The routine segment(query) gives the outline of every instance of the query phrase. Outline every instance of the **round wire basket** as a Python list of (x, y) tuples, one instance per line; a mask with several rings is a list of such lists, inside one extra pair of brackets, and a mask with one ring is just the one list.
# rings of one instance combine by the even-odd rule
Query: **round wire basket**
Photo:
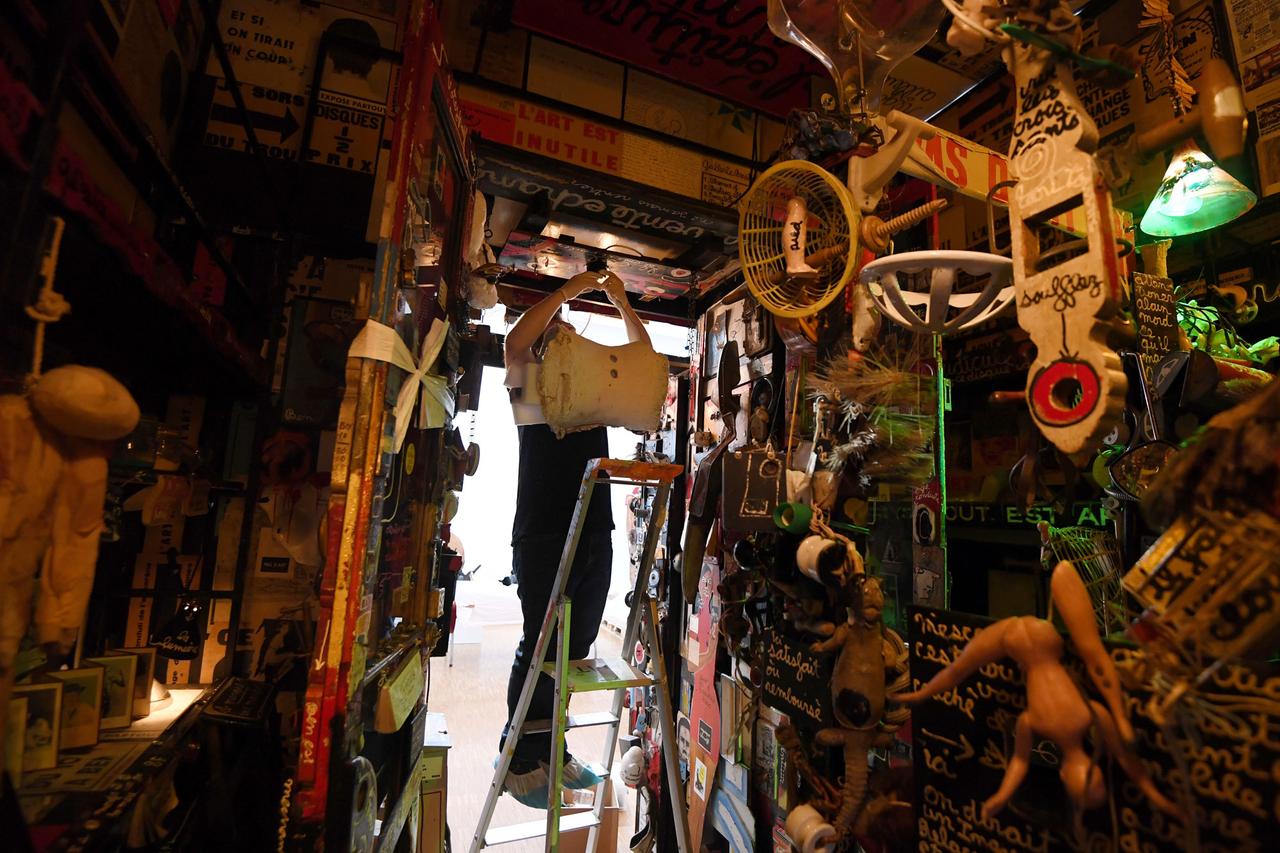
[(1042, 542), (1042, 560), (1050, 569), (1059, 562), (1068, 561), (1072, 563), (1086, 587), (1092, 603), (1096, 622), (1101, 632), (1106, 635), (1125, 630), (1130, 622), (1124, 603), (1121, 580), (1124, 570), (1119, 544), (1112, 534), (1104, 530), (1086, 527), (1055, 528), (1045, 525), (1041, 528)]
[[(857, 230), (862, 216), (845, 187), (834, 175), (808, 161), (793, 160), (775, 164), (757, 179), (739, 205), (739, 253), (747, 285), (756, 299), (774, 315), (792, 318), (810, 316), (825, 307), (841, 293), (856, 271)], [(803, 200), (807, 212), (805, 258), (816, 270), (815, 275), (788, 276), (784, 248), (787, 203), (796, 198)]]

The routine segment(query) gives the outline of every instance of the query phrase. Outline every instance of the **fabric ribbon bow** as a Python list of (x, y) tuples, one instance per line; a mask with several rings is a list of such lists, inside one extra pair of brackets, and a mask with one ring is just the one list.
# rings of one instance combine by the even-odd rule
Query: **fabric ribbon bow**
[(447, 324), (436, 318), (422, 342), (420, 357), (416, 362), (409, 348), (393, 328), (370, 319), (351, 345), (349, 356), (374, 359), (395, 365), (408, 373), (398, 393), (394, 411), (395, 417), (394, 452), (400, 452), (409, 427), (419, 387), (423, 388), (420, 426), (425, 429), (442, 427), (455, 410), (455, 402), (445, 377), (427, 372), (436, 359), (445, 341)]

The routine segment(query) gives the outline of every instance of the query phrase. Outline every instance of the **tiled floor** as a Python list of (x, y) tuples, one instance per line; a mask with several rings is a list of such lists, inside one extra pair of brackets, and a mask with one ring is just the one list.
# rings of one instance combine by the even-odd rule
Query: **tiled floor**
[[(520, 634), (520, 626), (514, 622), (519, 613), (514, 590), (478, 580), (459, 584), (459, 621), (456, 636), (464, 641), (456, 644), (452, 668), (445, 657), (432, 660), (429, 709), (446, 714), (452, 743), (449, 761), (448, 819), (454, 851), (467, 851), (492, 777), (492, 763), (497, 753), (497, 741), (506, 717), (506, 687), (512, 654)], [(576, 755), (595, 761), (600, 759), (605, 735), (602, 727), (569, 732), (569, 749)], [(545, 812), (527, 808), (505, 796), (499, 802), (492, 825), (505, 825), (545, 817)], [(632, 833), (635, 793), (614, 781), (624, 812), (619, 817), (619, 850), (624, 850)], [(572, 706), (575, 711), (610, 710), (611, 694), (603, 692), (576, 696)], [(618, 654), (620, 640), (614, 632), (602, 627), (596, 653), (605, 657)], [(541, 839), (501, 846), (495, 850), (533, 853), (545, 849)]]

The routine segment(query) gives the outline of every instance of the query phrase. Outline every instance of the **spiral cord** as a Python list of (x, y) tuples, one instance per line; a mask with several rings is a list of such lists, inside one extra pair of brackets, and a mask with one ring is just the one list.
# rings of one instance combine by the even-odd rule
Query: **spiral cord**
[(277, 833), (277, 853), (285, 853), (290, 815), (293, 782), (292, 778), (287, 778), (283, 784), (279, 810), (280, 814), (280, 820)]

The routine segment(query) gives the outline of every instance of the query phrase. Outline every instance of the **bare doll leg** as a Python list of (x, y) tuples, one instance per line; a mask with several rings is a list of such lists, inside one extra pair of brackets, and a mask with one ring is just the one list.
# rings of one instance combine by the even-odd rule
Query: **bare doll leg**
[(912, 703), (928, 699), (955, 687), (984, 665), (997, 661), (1006, 656), (1005, 637), (1009, 628), (1019, 616), (1002, 620), (986, 627), (975, 633), (958, 658), (932, 678), (930, 682), (917, 691), (896, 695), (895, 700), (901, 703)]
[(1015, 741), (1013, 755), (1009, 758), (1005, 774), (998, 791), (984, 802), (981, 813), (983, 818), (991, 817), (999, 813), (1012, 797), (1024, 780), (1028, 771), (1032, 742), (1032, 731), (1027, 712), (1018, 715), (1015, 726)]
[(1100, 734), (1107, 749), (1115, 758), (1125, 772), (1157, 809), (1180, 820), (1186, 820), (1179, 807), (1164, 796), (1155, 785), (1147, 774), (1141, 762), (1122, 742), (1114, 722), (1103, 706), (1096, 701), (1090, 700)]
[(1096, 623), (1092, 604), (1085, 586), (1071, 562), (1061, 561), (1054, 570), (1051, 581), (1051, 595), (1079, 655), (1086, 664), (1088, 675), (1107, 703), (1121, 739), (1127, 744), (1132, 742), (1133, 734), (1121, 693), (1119, 678), (1114, 663), (1101, 642)]

